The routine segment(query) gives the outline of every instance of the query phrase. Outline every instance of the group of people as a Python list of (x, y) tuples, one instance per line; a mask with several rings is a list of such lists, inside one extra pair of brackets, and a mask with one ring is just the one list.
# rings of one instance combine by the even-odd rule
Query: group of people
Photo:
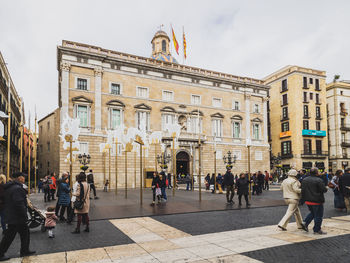
[(339, 210), (341, 211), (345, 209), (348, 214), (350, 214), (350, 168), (349, 168), (345, 170), (344, 174), (342, 170), (337, 170), (335, 174), (332, 178), (328, 184), (329, 188), (333, 189), (334, 195), (334, 207)]
[(169, 186), (169, 180), (164, 171), (160, 172), (161, 173), (155, 172), (153, 174), (152, 183), (151, 187), (153, 195), (153, 200), (151, 205), (153, 206), (155, 205), (156, 197), (157, 199), (157, 204), (161, 204), (161, 202), (165, 202), (167, 201), (166, 188), (170, 187)]

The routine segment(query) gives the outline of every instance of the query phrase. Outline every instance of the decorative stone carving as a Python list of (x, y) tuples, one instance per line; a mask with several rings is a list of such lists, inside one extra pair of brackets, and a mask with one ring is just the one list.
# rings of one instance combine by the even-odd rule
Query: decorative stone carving
[(182, 132), (183, 131), (187, 131), (187, 120), (186, 116), (182, 115), (180, 115), (178, 119), (178, 122), (181, 127)]
[(68, 62), (61, 62), (60, 67), (61, 71), (69, 71), (71, 66)]
[(97, 77), (101, 77), (103, 72), (102, 68), (100, 67), (98, 67), (94, 69), (94, 75)]

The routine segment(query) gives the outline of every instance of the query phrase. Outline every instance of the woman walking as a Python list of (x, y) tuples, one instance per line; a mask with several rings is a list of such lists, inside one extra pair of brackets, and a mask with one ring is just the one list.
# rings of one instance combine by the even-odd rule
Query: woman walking
[(164, 172), (161, 172), (160, 175), (160, 181), (161, 195), (164, 202), (166, 202), (167, 201), (166, 188), (167, 187), (166, 182), (166, 177)]
[(342, 193), (339, 188), (339, 180), (343, 175), (343, 174), (342, 170), (337, 170), (330, 183), (330, 187), (331, 186), (333, 185), (334, 199), (334, 207), (339, 210), (341, 211), (346, 208), (345, 207), (344, 197)]
[(64, 219), (64, 214), (67, 209), (67, 220), (69, 220), (70, 210), (70, 192), (71, 190), (69, 186), (69, 178), (67, 173), (63, 173), (62, 178), (62, 179), (60, 182), (58, 189), (58, 204), (61, 208), (60, 211), (59, 220), (62, 221), (66, 221), (65, 217)]
[(160, 203), (161, 190), (160, 185), (160, 179), (157, 173), (155, 171), (153, 174), (152, 185), (153, 201), (151, 205), (154, 206), (155, 204), (155, 199), (157, 195), (158, 203), (159, 205)]
[(249, 184), (250, 183), (243, 172), (240, 175), (240, 178), (236, 180), (237, 196), (238, 194), (239, 203), (239, 207), (243, 206), (241, 201), (242, 199), (242, 196), (244, 196), (247, 209), (250, 205), (248, 200)]
[(74, 211), (78, 218), (77, 219), (77, 225), (76, 229), (71, 233), (75, 234), (79, 234), (80, 232), (80, 226), (82, 222), (86, 225), (85, 232), (89, 232), (89, 215), (88, 217), (90, 201), (89, 197), (90, 193), (90, 188), (86, 181), (86, 174), (82, 171), (79, 176), (79, 180), (77, 188), (77, 191), (73, 194), (76, 196), (76, 200), (74, 203)]
[(4, 214), (4, 195), (4, 186), (6, 183), (6, 176), (3, 174), (1, 174), (0, 177), (0, 210), (1, 224), (3, 235), (6, 228), (6, 226)]

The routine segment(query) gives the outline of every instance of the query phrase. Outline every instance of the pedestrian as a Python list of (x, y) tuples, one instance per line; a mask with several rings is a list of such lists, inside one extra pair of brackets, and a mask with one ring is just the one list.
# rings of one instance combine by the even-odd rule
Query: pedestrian
[(43, 181), (41, 178), (38, 183), (38, 193), (42, 192), (43, 188)]
[(107, 192), (108, 190), (109, 181), (107, 178), (104, 185), (104, 190), (102, 191)]
[(258, 193), (261, 194), (262, 194), (262, 191), (263, 189), (265, 176), (260, 172), (262, 171), (258, 171), (257, 179), (258, 187)]
[(74, 212), (74, 208), (72, 208), (72, 203), (73, 205), (76, 200), (76, 197), (79, 183), (80, 179), (79, 178), (80, 174), (77, 174), (76, 176), (76, 180), (74, 184), (73, 185), (71, 201), (70, 208), (70, 212), (69, 216), (67, 220), (67, 224), (71, 224), (71, 223), (73, 220), (75, 214)]
[(209, 190), (210, 188), (210, 174), (208, 173), (205, 178), (205, 182), (206, 190)]
[(69, 184), (69, 178), (67, 173), (63, 173), (62, 178), (62, 179), (60, 182), (58, 189), (58, 205), (61, 207), (59, 216), (59, 220), (64, 222), (66, 219), (64, 216), (65, 211), (67, 211), (67, 220), (69, 217), (71, 205), (70, 204), (70, 192), (71, 190)]
[(191, 178), (189, 174), (187, 174), (185, 179), (186, 181), (186, 190), (189, 191), (190, 189), (190, 185), (191, 187), (191, 191), (192, 189), (192, 182)]
[(162, 171), (160, 174), (160, 180), (161, 196), (162, 200), (165, 202), (167, 201), (166, 188), (166, 176), (164, 172)]
[(51, 173), (51, 181), (49, 181), (49, 185), (50, 191), (49, 196), (50, 194), (49, 200), (50, 202), (50, 198), (51, 196), (52, 200), (57, 200), (55, 199), (56, 187), (56, 175), (53, 171), (53, 173)]
[(327, 234), (326, 232), (322, 231), (321, 227), (323, 218), (323, 214), (324, 210), (323, 203), (325, 202), (324, 193), (328, 191), (324, 184), (323, 180), (319, 177), (318, 168), (314, 167), (310, 169), (310, 175), (304, 179), (301, 184), (302, 188), (302, 198), (307, 206), (310, 212), (304, 220), (306, 229), (313, 219), (314, 221), (314, 226), (313, 228), (314, 234)]
[(258, 193), (258, 189), (257, 176), (255, 172), (252, 177), (252, 184), (253, 182), (252, 191), (252, 195), (256, 194), (256, 195), (260, 194)]
[(269, 185), (270, 175), (266, 170), (264, 173), (264, 190), (269, 190)]
[(219, 190), (219, 194), (223, 194), (222, 187), (223, 182), (223, 178), (221, 174), (222, 173), (218, 173), (217, 180), (216, 178), (217, 189)]
[(50, 238), (54, 238), (54, 231), (53, 231), (56, 225), (56, 221), (58, 220), (57, 216), (55, 214), (55, 207), (47, 207), (47, 211), (45, 213), (46, 217), (45, 222), (45, 227), (47, 231), (48, 229), (48, 237)]
[(4, 194), (5, 190), (4, 187), (6, 183), (6, 176), (3, 174), (1, 174), (0, 177), (0, 212), (1, 222), (2, 232), (4, 235), (4, 231), (6, 230), (5, 216), (4, 214), (5, 198)]
[(152, 188), (153, 200), (151, 205), (154, 206), (155, 204), (155, 200), (157, 196), (158, 202), (159, 205), (160, 203), (161, 192), (160, 185), (160, 179), (157, 173), (155, 171), (153, 174), (152, 184), (151, 186)]
[(60, 190), (60, 186), (63, 179), (62, 177), (60, 178), (58, 178), (55, 183), (56, 185), (56, 194), (57, 200), (55, 208), (55, 214), (58, 218), (59, 217), (60, 209), (61, 209), (61, 205), (59, 203), (59, 194), (61, 193)]
[(339, 185), (340, 191), (342, 194), (344, 198), (345, 206), (346, 206), (347, 214), (350, 214), (350, 168), (347, 168), (344, 175), (340, 177), (339, 181)]
[(168, 189), (172, 188), (172, 177), (170, 173), (167, 174), (168, 184)]
[(50, 192), (49, 194), (50, 189), (49, 184), (49, 180), (48, 176), (45, 176), (43, 180), (43, 186), (44, 198), (44, 202), (46, 202), (50, 201)]
[(29, 247), (30, 243), (30, 235), (29, 228), (27, 224), (28, 217), (27, 214), (27, 205), (26, 192), (23, 187), (25, 180), (24, 173), (18, 172), (12, 175), (9, 182), (4, 186), (5, 191), (4, 194), (5, 199), (4, 206), (5, 221), (8, 225), (0, 243), (0, 261), (8, 260), (10, 258), (5, 256), (5, 254), (13, 241), (17, 233), (20, 235), (21, 246), (20, 251), (20, 256), (22, 257), (31, 255), (36, 253), (34, 251), (30, 251)]
[(337, 170), (335, 174), (330, 182), (329, 187), (333, 189), (334, 197), (334, 207), (339, 210), (341, 211), (345, 208), (345, 203), (343, 194), (339, 186), (339, 180), (343, 175), (343, 174), (342, 170)]
[(283, 181), (281, 185), (281, 189), (283, 192), (283, 197), (285, 202), (288, 206), (286, 213), (277, 226), (284, 231), (287, 231), (287, 226), (293, 214), (294, 214), (298, 229), (302, 229), (307, 231), (306, 227), (302, 222), (301, 214), (298, 206), (301, 194), (301, 185), (297, 178), (297, 172), (294, 168), (288, 171), (288, 178)]
[(225, 185), (226, 189), (226, 194), (227, 204), (234, 204), (233, 198), (234, 196), (234, 177), (232, 173), (231, 172), (231, 168), (228, 168), (224, 176), (223, 184)]
[(80, 232), (80, 227), (82, 223), (86, 225), (84, 232), (90, 232), (89, 225), (89, 215), (88, 217), (90, 202), (89, 196), (90, 194), (90, 186), (87, 184), (86, 179), (86, 174), (82, 171), (79, 176), (78, 186), (77, 187), (77, 191), (75, 192), (76, 200), (74, 203), (74, 211), (78, 218), (77, 219), (77, 225), (75, 229), (72, 233), (75, 234), (79, 234)]
[(94, 184), (94, 177), (92, 171), (92, 169), (90, 169), (88, 174), (87, 177), (87, 182), (90, 186), (90, 190), (91, 189), (93, 190), (94, 198), (94, 199), (98, 199), (97, 195), (96, 194), (96, 188)]
[(237, 192), (239, 203), (239, 207), (243, 206), (241, 201), (243, 195), (244, 196), (246, 204), (246, 207), (249, 208), (250, 206), (250, 204), (248, 200), (249, 185), (250, 183), (248, 179), (244, 173), (241, 173), (239, 179), (236, 180), (236, 184)]

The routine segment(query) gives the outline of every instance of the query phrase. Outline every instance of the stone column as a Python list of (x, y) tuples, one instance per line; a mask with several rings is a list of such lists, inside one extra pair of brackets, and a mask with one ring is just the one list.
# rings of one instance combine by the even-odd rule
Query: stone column
[(264, 144), (267, 145), (268, 145), (268, 117), (267, 110), (268, 112), (267, 105), (268, 97), (263, 97), (263, 117), (264, 133)]
[(101, 119), (102, 115), (101, 110), (102, 102), (101, 95), (102, 97), (101, 91), (102, 93), (102, 68), (100, 67), (98, 67), (94, 69), (95, 83), (95, 106), (94, 104), (95, 110), (95, 127), (94, 125), (95, 131), (101, 131), (102, 126), (101, 125)]
[(62, 122), (66, 115), (67, 114), (69, 113), (69, 78), (70, 64), (66, 62), (61, 62), (60, 66), (61, 74), (61, 83), (60, 87), (61, 91), (61, 104), (60, 121), (62, 124)]
[(249, 94), (245, 94), (245, 101), (246, 121), (246, 144), (249, 145), (251, 144), (251, 131), (250, 114), (250, 99), (251, 95)]

